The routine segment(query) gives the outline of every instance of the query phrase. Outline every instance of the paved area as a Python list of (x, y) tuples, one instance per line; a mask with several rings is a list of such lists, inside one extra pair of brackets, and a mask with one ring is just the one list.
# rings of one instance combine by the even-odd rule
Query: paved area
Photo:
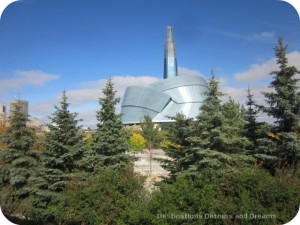
[(150, 173), (150, 154), (148, 150), (143, 150), (142, 152), (135, 155), (136, 159), (134, 166), (135, 171), (140, 173), (143, 175), (154, 177), (165, 176), (169, 175), (168, 174), (168, 172), (164, 169), (162, 168), (160, 164), (155, 158), (168, 158), (161, 149), (153, 149), (152, 152), (152, 161), (151, 165), (152, 169), (152, 173)]
[(142, 175), (147, 176), (145, 183), (145, 188), (149, 190), (149, 191), (153, 191), (157, 188), (154, 185), (154, 183), (164, 179), (162, 178), (168, 176), (168, 171), (161, 167), (160, 163), (156, 160), (154, 159), (156, 158), (160, 158), (164, 159), (168, 158), (165, 154), (161, 149), (153, 149), (152, 152), (152, 164), (151, 162), (152, 171), (150, 174), (150, 155), (149, 150), (144, 149), (141, 153), (135, 155), (136, 159), (135, 163), (134, 164), (134, 168), (135, 172), (141, 173)]

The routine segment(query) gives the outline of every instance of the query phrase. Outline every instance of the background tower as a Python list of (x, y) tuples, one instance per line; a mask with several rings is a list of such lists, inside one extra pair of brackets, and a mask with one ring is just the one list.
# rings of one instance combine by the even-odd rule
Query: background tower
[(14, 100), (16, 101), (11, 101), (10, 104), (10, 115), (11, 115), (13, 111), (14, 111), (17, 104), (20, 106), (21, 110), (21, 112), (23, 112), (27, 117), (28, 113), (28, 101), (20, 100)]
[(167, 29), (167, 36), (165, 44), (164, 75), (164, 79), (145, 86), (131, 86), (127, 87), (122, 101), (121, 119), (123, 124), (128, 125), (140, 124), (145, 115), (149, 115), (152, 119), (154, 123), (168, 123), (175, 122), (171, 118), (176, 116), (177, 113), (182, 113), (188, 118), (196, 120), (199, 113), (199, 109), (203, 102), (206, 98), (204, 93), (209, 90), (206, 81), (200, 76), (188, 75), (182, 76), (178, 76), (176, 59), (175, 44), (172, 27), (168, 26)]
[(164, 68), (164, 79), (171, 78), (169, 77), (174, 77), (178, 76), (177, 63), (175, 46), (175, 42), (173, 34), (173, 28), (170, 26), (168, 26), (167, 29), (167, 38), (165, 44), (165, 49)]
[(0, 104), (0, 122), (5, 122), (6, 120), (6, 106), (4, 104)]

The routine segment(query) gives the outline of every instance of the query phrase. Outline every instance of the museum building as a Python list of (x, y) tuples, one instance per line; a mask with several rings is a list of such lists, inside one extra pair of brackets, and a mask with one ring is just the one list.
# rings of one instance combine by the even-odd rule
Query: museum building
[(195, 119), (199, 113), (199, 109), (202, 103), (205, 99), (205, 93), (208, 89), (208, 86), (206, 82), (202, 77), (193, 75), (182, 75), (178, 74), (174, 35), (172, 27), (167, 27), (167, 36), (165, 44), (164, 73), (164, 79), (146, 86), (130, 86), (126, 88), (121, 107), (121, 120), (124, 125), (128, 125), (139, 124), (144, 119), (144, 115), (149, 115), (152, 119), (154, 123), (168, 123), (174, 121), (169, 117), (173, 117), (178, 113), (184, 114), (187, 118), (191, 118)]

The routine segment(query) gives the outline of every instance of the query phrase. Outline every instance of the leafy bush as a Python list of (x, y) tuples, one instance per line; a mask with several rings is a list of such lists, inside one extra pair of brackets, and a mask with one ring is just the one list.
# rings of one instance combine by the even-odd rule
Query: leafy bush
[(72, 224), (83, 222), (86, 224), (129, 224), (125, 221), (132, 217), (131, 213), (135, 211), (144, 201), (146, 193), (143, 187), (144, 180), (143, 177), (136, 175), (131, 168), (126, 168), (126, 169), (118, 171), (110, 169), (106, 169), (97, 175), (84, 180), (83, 178), (79, 179), (75, 179), (71, 181), (65, 193), (65, 199), (61, 204), (53, 206), (49, 209), (51, 213), (55, 215), (57, 223)]
[(230, 171), (217, 174), (212, 170), (198, 175), (194, 180), (186, 177), (178, 177), (174, 183), (162, 185), (159, 191), (154, 192), (150, 201), (145, 207), (147, 208), (140, 211), (140, 224), (213, 224), (264, 224), (268, 225), (272, 224), (287, 223), (295, 216), (298, 210), (300, 200), (299, 185), (299, 180), (282, 176), (273, 177), (268, 173), (258, 169), (242, 169), (238, 171)]

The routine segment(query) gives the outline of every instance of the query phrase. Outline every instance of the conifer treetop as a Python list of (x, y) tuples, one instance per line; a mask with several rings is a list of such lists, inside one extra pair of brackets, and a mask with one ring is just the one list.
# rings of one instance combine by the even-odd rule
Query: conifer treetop
[(127, 135), (123, 129), (123, 126), (119, 114), (116, 114), (115, 106), (120, 102), (120, 98), (116, 97), (116, 92), (114, 89), (114, 85), (111, 77), (107, 81), (106, 85), (102, 91), (104, 96), (99, 98), (99, 102), (101, 109), (97, 113), (97, 120), (99, 121), (97, 124), (97, 130), (93, 136), (93, 140), (92, 149), (97, 155), (101, 155), (101, 159), (103, 162), (103, 166), (115, 166), (117, 167), (127, 163), (129, 158), (124, 154), (128, 149), (127, 139)]
[(289, 132), (298, 128), (299, 126), (299, 115), (300, 111), (299, 106), (300, 99), (299, 92), (299, 88), (296, 83), (300, 80), (295, 77), (299, 71), (293, 66), (288, 66), (288, 60), (286, 56), (286, 51), (288, 46), (284, 44), (283, 38), (279, 38), (277, 45), (274, 47), (276, 58), (277, 56), (277, 62), (279, 66), (279, 70), (269, 73), (274, 77), (269, 87), (273, 88), (275, 92), (263, 92), (266, 99), (267, 106), (260, 106), (263, 112), (267, 113), (271, 117), (275, 118), (275, 123), (277, 127), (277, 132)]
[(225, 94), (220, 91), (219, 82), (216, 78), (213, 68), (211, 71), (211, 78), (209, 80), (208, 85), (209, 89), (205, 94), (207, 97), (205, 101), (207, 102), (211, 102), (216, 104), (220, 104), (221, 102), (220, 98), (224, 96)]
[(278, 39), (278, 43), (274, 48), (275, 54), (277, 58), (277, 64), (281, 65), (280, 66), (280, 70), (281, 69), (287, 68), (286, 67), (288, 63), (288, 60), (286, 56), (286, 51), (288, 47), (288, 46), (284, 44), (284, 39), (285, 38), (281, 37)]
[(113, 78), (109, 78), (105, 87), (102, 91), (105, 97), (99, 98), (99, 103), (101, 106), (102, 107), (100, 111), (97, 112), (97, 118), (99, 122), (102, 122), (110, 120), (116, 120), (115, 107), (115, 105), (119, 103), (120, 102), (120, 98), (116, 96), (117, 91), (114, 90), (114, 85), (112, 79)]

